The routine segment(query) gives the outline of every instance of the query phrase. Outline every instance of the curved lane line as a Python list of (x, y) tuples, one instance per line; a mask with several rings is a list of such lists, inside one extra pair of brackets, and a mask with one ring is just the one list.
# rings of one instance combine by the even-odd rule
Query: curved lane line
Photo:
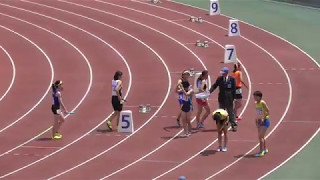
[[(289, 97), (288, 104), (286, 108), (284, 113), (280, 119), (280, 120), (276, 125), (269, 133), (266, 137), (267, 138), (273, 133), (283, 120), (287, 113), (291, 104), (292, 98), (292, 90), (291, 81), (289, 76), (282, 65), (281, 64), (273, 55), (263, 48), (257, 44), (245, 37), (241, 35), (241, 37), (242, 37), (246, 40), (258, 47), (266, 53), (278, 64), (285, 74), (287, 78), (289, 86)], [(255, 149), (258, 145), (258, 144), (255, 146), (250, 150), (238, 159), (227, 166), (221, 170), (211, 176), (205, 179), (210, 179), (227, 169), (239, 161), (244, 157)], [(213, 23), (208, 23), (213, 25), (215, 24)], [(219, 27), (221, 26), (215, 25)], [(205, 22), (207, 22), (206, 20)], [(308, 57), (310, 57), (309, 55)]]
[[(71, 171), (76, 168), (83, 165), (92, 160), (98, 157), (114, 148), (118, 145), (125, 141), (125, 140), (129, 138), (135, 133), (143, 127), (150, 121), (152, 120), (152, 119), (158, 112), (162, 107), (164, 104), (166, 100), (165, 100), (161, 105), (154, 115), (132, 134), (127, 137), (113, 146), (101, 153), (82, 163), (74, 167), (59, 174), (55, 176), (50, 178), (51, 179), (55, 178), (70, 171)], [(184, 45), (173, 38), (161, 32), (143, 24), (137, 22), (120, 16), (111, 13), (103, 12), (109, 14), (135, 23), (153, 30), (163, 35), (176, 42), (185, 48), (197, 58), (204, 67), (206, 69), (207, 69), (199, 57)], [(21, 0), (21, 1), (39, 5), (42, 6), (58, 10), (79, 16), (96, 22), (110, 27), (110, 26), (99, 21), (89, 18), (85, 16), (70, 12), (56, 8), (38, 3), (27, 1), (25, 0)], [(168, 70), (168, 74), (170, 83), (171, 85), (171, 77), (169, 72)], [(120, 30), (120, 32), (126, 33), (124, 32)], [(168, 93), (170, 92), (170, 89), (169, 88)], [(92, 9), (92, 8), (87, 7), (87, 8)], [(167, 95), (166, 99), (169, 97)], [(84, 6), (80, 5), (78, 6), (82, 6), (82, 7)], [(112, 27), (115, 29), (117, 28)], [(128, 35), (130, 34), (125, 33)], [(66, 2), (64, 1), (63, 1), (61, 2)], [(70, 3), (68, 2), (67, 2), (65, 3)], [(132, 38), (134, 38), (133, 35)], [(182, 131), (178, 132), (181, 133), (181, 132)]]
[[(85, 162), (82, 162), (84, 163), (78, 165), (78, 166), (72, 168), (57, 175), (51, 178), (55, 178), (72, 170), (78, 167), (83, 165), (84, 164), (85, 164), (90, 161), (98, 157), (94, 157), (90, 159)], [(166, 144), (170, 141), (179, 134), (183, 131), (179, 131), (172, 139), (171, 137), (171, 140), (168, 140), (165, 144), (161, 144), (163, 145), (157, 148), (157, 149), (146, 155), (147, 156), (156, 151)], [(244, 66), (245, 73), (246, 72), (248, 75), (247, 71), (246, 70)], [(249, 89), (251, 89), (251, 83), (248, 85), (250, 86)], [(248, 76), (249, 82), (250, 82), (249, 74)], [(90, 9), (94, 9), (95, 8), (91, 8), (87, 7)], [(248, 101), (246, 105), (245, 108), (248, 104)], [(223, 49), (224, 47), (220, 45)], [(108, 12), (102, 11), (106, 13)], [(64, 2), (66, 1), (61, 1)], [(81, 6), (83, 5), (78, 5)], [(113, 15), (112, 12), (111, 14)], [(137, 160), (138, 161), (141, 159)], [(131, 19), (130, 21), (132, 21)]]
[[(320, 67), (320, 64), (311, 56), (299, 47), (298, 46), (283, 38), (271, 32), (264, 29), (251, 24), (240, 20), (242, 23), (246, 24), (255, 28), (263, 31), (272, 35), (296, 48), (308, 57), (319, 67)], [(319, 131), (320, 127), (317, 132), (303, 145), (300, 149), (286, 160), (284, 161), (286, 162), (293, 158), (296, 154), (302, 150), (315, 136)], [(174, 3), (180, 4), (194, 8), (206, 11), (208, 11), (209, 10), (189, 5), (183, 3), (175, 2)], [(227, 29), (223, 27), (213, 23), (207, 21), (203, 21), (213, 25), (214, 25), (223, 29), (227, 30)], [(283, 163), (271, 170), (273, 172), (274, 171), (283, 165), (285, 163)], [(222, 14), (221, 15), (231, 19), (236, 19), (233, 17)], [(176, 11), (175, 12), (189, 16), (188, 14)], [(261, 177), (260, 178), (260, 179), (271, 173), (271, 172), (270, 172), (265, 175)], [(162, 8), (164, 7), (160, 7), (158, 8)], [(170, 9), (169, 9), (167, 10), (172, 10)], [(166, 9), (165, 7), (164, 9)], [(172, 11), (174, 11), (173, 9)]]
[[(289, 87), (289, 98), (287, 106), (283, 115), (282, 116), (280, 120), (273, 129), (269, 133), (266, 137), (267, 138), (272, 134), (274, 130), (278, 127), (283, 120), (285, 116), (288, 111), (291, 104), (292, 98), (292, 90), (291, 81), (288, 74), (287, 73), (284, 68), (281, 64), (273, 55), (263, 48), (254, 42), (245, 37), (241, 35), (242, 39), (243, 38), (265, 52), (267, 54), (278, 64), (283, 71), (287, 79)], [(215, 141), (210, 144), (205, 148), (204, 149), (187, 160), (178, 165), (177, 167), (170, 170), (156, 177), (155, 179), (157, 179), (161, 177), (179, 167), (189, 161), (195, 157), (201, 152), (209, 147), (217, 141), (216, 139)], [(147, 5), (153, 6), (171, 11), (182, 14), (187, 15), (187, 14), (177, 11), (166, 8), (148, 4)], [(258, 143), (257, 145), (244, 155), (232, 163), (231, 162), (232, 165), (234, 164), (240, 160), (246, 155), (248, 154), (258, 146)], [(208, 177), (211, 178), (215, 176), (226, 169), (231, 166), (231, 165), (229, 165), (217, 173), (212, 176)], [(203, 22), (207, 22), (212, 25), (214, 25), (221, 28), (225, 30), (227, 30), (227, 29), (213, 23), (208, 22), (209, 21), (205, 21)], [(133, 0), (131, 0), (139, 3), (143, 3)], [(96, 0), (98, 1), (100, 0)]]
[[(166, 68), (169, 79), (168, 92), (167, 90), (166, 96), (160, 107), (149, 120), (140, 127), (133, 133), (112, 147), (111, 146), (110, 150), (118, 144), (120, 144), (125, 140), (137, 132), (151, 120), (158, 112), (164, 104), (169, 95), (170, 91), (171, 83), (171, 76), (169, 70), (167, 66), (161, 57), (150, 47), (149, 46), (138, 39), (127, 33), (111, 26), (100, 22), (102, 24), (125, 34), (136, 40), (141, 43), (149, 49), (155, 54), (157, 55), (160, 60), (161, 60), (165, 67)], [(4, 5), (5, 6), (18, 9), (21, 10), (51, 19), (68, 25), (87, 33), (94, 37), (98, 39), (109, 46), (117, 52), (119, 56), (121, 56), (125, 63), (129, 71), (130, 77), (129, 87), (127, 92), (128, 93), (124, 96), (127, 97), (129, 90), (130, 92), (131, 84), (131, 72), (129, 66), (126, 61), (120, 53), (110, 45), (106, 42), (100, 38), (78, 27), (60, 20), (38, 13), (21, 8), (19, 8), (12, 6), (8, 5)], [(13, 174), (24, 169), (33, 165), (57, 153), (75, 143), (87, 135), (98, 127), (112, 115), (111, 113), (109, 116), (94, 128), (74, 141), (69, 144), (50, 154), (42, 158), (27, 165), (0, 177), (1, 178), (3, 178)], [(46, 130), (46, 131), (33, 138), (32, 140), (38, 137), (44, 133), (49, 130)], [(31, 141), (30, 139), (29, 141), (21, 145), (20, 146), (20, 147), (27, 143)], [(23, 2), (33, 3), (34, 2), (24, 1)], [(34, 3), (35, 4), (41, 5), (42, 4)], [(3, 5), (3, 4), (0, 3), (0, 5)], [(89, 19), (91, 18), (86, 18)]]
[[(108, 4), (126, 9), (138, 12), (144, 14), (163, 20), (174, 24), (184, 28), (202, 36), (208, 39), (213, 42), (219, 46), (224, 49), (224, 47), (220, 44), (209, 37), (199, 32), (185, 26), (179, 24), (173, 21), (168, 20), (152, 14), (137, 10), (119, 5), (98, 0), (95, 0), (95, 1), (103, 3)], [(120, 172), (133, 165), (152, 154), (160, 149), (171, 141), (179, 135), (183, 130), (181, 130), (175, 135), (164, 143), (152, 151), (140, 158), (124, 167), (100, 179), (105, 179), (110, 177)], [(251, 82), (249, 74), (246, 69), (244, 65), (242, 64), (240, 60), (239, 61), (243, 66), (243, 68), (245, 72), (247, 75), (249, 83), (249, 88), (248, 99), (243, 109), (240, 114), (240, 116), (243, 114), (248, 105), (251, 94)], [(210, 145), (215, 144), (213, 143), (217, 142), (217, 139), (215, 139)], [(208, 147), (204, 148), (207, 149), (207, 148)], [(204, 150), (200, 151), (201, 152)]]
[[(306, 52), (300, 48), (300, 47), (285, 39), (284, 38), (277, 35), (267, 30), (254, 25), (246, 22), (244, 21), (240, 21), (243, 23), (253, 27), (257, 29), (261, 30), (274, 36), (283, 41), (284, 41), (294, 47), (300, 51), (308, 57), (315, 63), (318, 68), (320, 67), (320, 64), (311, 56)], [(299, 149), (293, 154), (284, 161), (279, 165), (261, 177), (260, 176), (259, 180), (263, 178), (269, 174), (273, 172), (279, 168), (283, 165), (288, 161), (297, 155), (302, 149), (308, 145), (315, 136), (319, 133), (320, 129), (319, 127), (318, 129), (313, 136), (311, 136), (307, 142)], [(224, 16), (229, 18), (233, 18), (233, 17), (222, 14)]]
[[(0, 27), (9, 31), (19, 36), (27, 41), (37, 48), (46, 58), (50, 66), (51, 72), (51, 81), (49, 83), (48, 89), (46, 91), (37, 103), (27, 112), (19, 118), (10, 124), (0, 130), (0, 133), (4, 131), (12, 126), (21, 120), (37, 107), (43, 100), (46, 96), (48, 92), (49, 92), (51, 87), (51, 83), (53, 82), (54, 73), (54, 69), (53, 67), (50, 59), (44, 51), (36, 44), (35, 43), (24, 36), (4, 26), (0, 25)], [(1, 13), (0, 13), (0, 15), (5, 15)], [(0, 156), (1, 158), (1, 154)]]
[(280, 164), (265, 174), (259, 178), (257, 179), (260, 180), (264, 178), (275, 171), (276, 170), (287, 162), (295, 156), (302, 150), (303, 150), (303, 147), (304, 149), (306, 145), (307, 147), (308, 142), (309, 144), (311, 140), (319, 133), (320, 129), (319, 127), (318, 129), (306, 143), (302, 146), (294, 153), (284, 161)]
[[(296, 48), (308, 57), (319, 67), (320, 67), (320, 65), (315, 59), (302, 49), (298, 46), (294, 44), (288, 40), (273, 33), (267, 30), (262, 28), (249, 23), (241, 20), (238, 20), (241, 22), (248, 25), (265, 32), (274, 36), (283, 41), (284, 41), (292, 46)], [(166, 0), (174, 3), (179, 4), (191, 7), (193, 8), (202, 10), (207, 12), (209, 10), (202, 8), (201, 8), (194, 6), (178, 2), (174, 1)], [(220, 15), (232, 19), (237, 19), (233, 17), (223, 14)], [(222, 27), (218, 25), (217, 25), (215, 26)], [(161, 6), (160, 8), (162, 8)]]
[(11, 82), (8, 88), (5, 92), (0, 98), (0, 102), (1, 102), (10, 90), (12, 87), (14, 83), (16, 74), (16, 70), (14, 62), (12, 58), (8, 52), (0, 45), (0, 47), (5, 53), (8, 57), (11, 63), (13, 70)]
[[(36, 27), (45, 31), (59, 38), (71, 46), (78, 51), (80, 55), (84, 58), (88, 66), (89, 70), (90, 79), (89, 84), (87, 90), (85, 94), (80, 101), (72, 110), (73, 111), (75, 111), (80, 105), (84, 100), (88, 94), (91, 88), (92, 84), (92, 78), (93, 80), (92, 73), (92, 69), (90, 64), (88, 60), (84, 54), (75, 46), (71, 43), (62, 37), (44, 28), (29, 22), (12, 16), (6, 14), (0, 13), (0, 15), (6, 16), (14, 19)], [(0, 154), (0, 158), (1, 157), (9, 153), (26, 144), (32, 141), (50, 130), (51, 130), (52, 127), (50, 127), (36, 136), (25, 142), (9, 150), (4, 153)], [(42, 99), (44, 98), (50, 89), (51, 88), (51, 84), (53, 81), (53, 67), (52, 69), (52, 76), (51, 80), (50, 85), (47, 92)], [(0, 3), (0, 5), (1, 5), (5, 6), (10, 7), (6, 5)], [(65, 116), (66, 118), (70, 115), (69, 114)], [(21, 118), (14, 122), (19, 122), (17, 121), (23, 118)], [(50, 63), (51, 67), (52, 67), (51, 61)], [(11, 127), (13, 125), (12, 123)]]

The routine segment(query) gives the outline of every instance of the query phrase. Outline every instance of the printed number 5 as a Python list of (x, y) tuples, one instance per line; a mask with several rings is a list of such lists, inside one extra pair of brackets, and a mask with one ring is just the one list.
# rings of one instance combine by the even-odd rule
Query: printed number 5
[(218, 4), (216, 3), (212, 3), (212, 8), (214, 13), (218, 11)]
[(232, 54), (233, 56), (234, 49), (232, 48), (228, 48), (227, 51), (230, 51), (229, 55), (228, 60), (231, 60)]
[(126, 123), (126, 125), (124, 126), (121, 127), (123, 128), (129, 128), (130, 124), (129, 120), (128, 120), (130, 116), (128, 115), (123, 115), (122, 118), (122, 122)]

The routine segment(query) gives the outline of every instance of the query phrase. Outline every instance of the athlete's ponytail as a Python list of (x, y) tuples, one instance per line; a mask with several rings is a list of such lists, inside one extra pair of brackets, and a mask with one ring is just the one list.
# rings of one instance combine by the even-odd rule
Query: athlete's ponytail
[(62, 81), (60, 80), (56, 80), (58, 81), (54, 81), (56, 82), (52, 84), (52, 89), (53, 93), (56, 93), (56, 91), (58, 87), (58, 86), (62, 84)]
[(198, 78), (198, 80), (203, 80), (203, 77), (207, 75), (208, 73), (207, 69), (206, 71), (205, 69), (204, 72), (203, 70), (201, 74)]
[(233, 73), (234, 73), (240, 69), (241, 64), (240, 63), (236, 63), (235, 65), (234, 63), (234, 68)]
[(52, 90), (54, 94), (56, 92), (56, 88), (54, 82), (52, 85)]

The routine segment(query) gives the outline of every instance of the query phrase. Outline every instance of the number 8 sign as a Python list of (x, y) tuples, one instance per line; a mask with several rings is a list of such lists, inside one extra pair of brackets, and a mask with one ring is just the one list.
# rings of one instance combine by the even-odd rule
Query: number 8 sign
[(118, 127), (118, 132), (122, 132), (133, 133), (134, 130), (133, 125), (132, 111), (128, 110), (124, 110), (126, 111), (121, 111), (120, 116)]
[(219, 15), (220, 13), (220, 8), (219, 1), (217, 0), (210, 0), (210, 5), (209, 3), (210, 7), (210, 9), (209, 7), (210, 11), (209, 14), (212, 15)]
[(240, 29), (238, 20), (229, 20), (229, 27), (228, 36), (240, 36)]

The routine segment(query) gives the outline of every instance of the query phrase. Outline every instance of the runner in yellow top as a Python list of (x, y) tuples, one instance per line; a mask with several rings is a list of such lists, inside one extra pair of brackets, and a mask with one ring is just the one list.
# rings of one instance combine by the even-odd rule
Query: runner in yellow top
[[(218, 140), (219, 146), (217, 150), (218, 152), (223, 151), (221, 152), (226, 152), (227, 150), (227, 146), (228, 138), (227, 134), (228, 128), (229, 116), (227, 111), (223, 109), (217, 109), (217, 110), (213, 112), (212, 116), (213, 118), (216, 122), (217, 127), (218, 131)], [(222, 131), (224, 134), (224, 145), (222, 148)]]
[(261, 157), (268, 153), (268, 148), (267, 150), (265, 136), (266, 132), (270, 125), (269, 113), (269, 109), (265, 101), (263, 100), (262, 99), (262, 93), (259, 91), (255, 91), (253, 95), (256, 102), (256, 115), (257, 115), (256, 119), (256, 123), (258, 130), (258, 134), (260, 145), (260, 152), (254, 155), (257, 157)]

